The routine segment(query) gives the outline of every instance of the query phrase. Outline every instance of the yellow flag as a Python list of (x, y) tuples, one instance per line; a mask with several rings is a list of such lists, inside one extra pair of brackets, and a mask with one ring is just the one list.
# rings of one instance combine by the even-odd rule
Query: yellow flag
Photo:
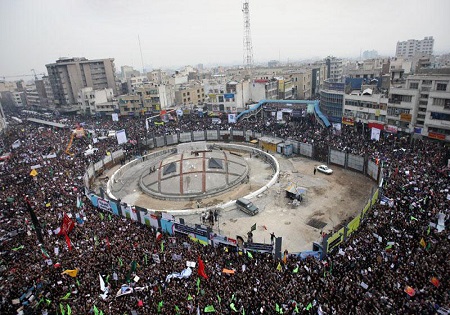
[(287, 256), (288, 255), (284, 254), (283, 261), (284, 264), (288, 263), (287, 262)]
[(420, 241), (421, 242), (419, 242), (421, 246), (425, 248), (426, 247), (426, 243), (422, 237)]
[(34, 177), (38, 175), (38, 171), (37, 173), (36, 169), (34, 169), (30, 172), (30, 176), (33, 176)]
[(282, 269), (282, 268), (280, 261), (276, 269), (279, 271), (283, 270)]
[(62, 274), (66, 274), (72, 277), (76, 277), (78, 273), (79, 269), (77, 268), (78, 269), (70, 270), (66, 270), (61, 273)]

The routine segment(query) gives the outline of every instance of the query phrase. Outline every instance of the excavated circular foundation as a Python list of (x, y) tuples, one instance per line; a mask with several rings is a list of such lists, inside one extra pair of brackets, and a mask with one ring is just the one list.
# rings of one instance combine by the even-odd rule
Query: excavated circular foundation
[(185, 151), (174, 153), (168, 156), (164, 156), (161, 160), (155, 161), (154, 166), (149, 168), (148, 172), (141, 174), (140, 181), (140, 187), (142, 191), (154, 198), (168, 200), (191, 200), (200, 199), (217, 195), (229, 190), (235, 186), (247, 181), (248, 169), (247, 162), (243, 159), (241, 154), (220, 150), (206, 150)]

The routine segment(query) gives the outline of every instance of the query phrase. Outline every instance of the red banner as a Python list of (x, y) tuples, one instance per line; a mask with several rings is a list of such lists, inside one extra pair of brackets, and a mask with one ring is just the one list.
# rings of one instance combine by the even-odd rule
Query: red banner
[(384, 128), (385, 131), (391, 133), (396, 134), (398, 132), (398, 128), (396, 126), (390, 125), (385, 125)]
[(380, 123), (370, 122), (368, 124), (368, 128), (370, 129), (372, 128), (376, 128), (382, 130), (384, 130), (384, 124)]
[(62, 224), (59, 232), (58, 235), (66, 235), (72, 231), (74, 227), (75, 223), (74, 222), (71, 218), (68, 217), (66, 213), (64, 213), (63, 222)]
[(433, 139), (444, 140), (445, 140), (446, 137), (445, 134), (438, 133), (434, 132), (428, 132), (428, 137)]
[(353, 126), (354, 124), (354, 118), (350, 117), (342, 117), (342, 124), (349, 125)]

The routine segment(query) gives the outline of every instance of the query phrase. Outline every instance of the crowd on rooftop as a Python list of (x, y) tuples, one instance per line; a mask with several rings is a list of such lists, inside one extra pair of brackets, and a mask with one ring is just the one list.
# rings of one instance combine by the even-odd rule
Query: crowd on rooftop
[[(11, 122), (1, 137), (1, 147), (13, 155), (0, 166), (1, 245), (0, 268), (0, 314), (141, 314), (309, 314), (445, 314), (450, 307), (449, 274), (450, 233), (445, 223), (450, 213), (449, 149), (443, 143), (384, 134), (379, 141), (371, 140), (369, 131), (344, 126), (340, 132), (321, 127), (312, 116), (279, 124), (271, 117), (247, 119), (230, 125), (224, 118), (220, 124), (213, 124), (211, 117), (186, 116), (157, 125), (150, 123), (148, 131), (143, 117), (128, 117), (115, 122), (110, 119), (75, 116), (63, 118), (69, 129), (59, 129), (33, 124)], [(179, 132), (230, 128), (252, 131), (313, 144), (324, 150), (329, 147), (379, 160), (384, 169), (382, 193), (390, 202), (376, 204), (362, 222), (359, 230), (321, 261), (311, 257), (304, 260), (287, 257), (281, 260), (275, 258), (272, 254), (240, 251), (235, 248), (204, 246), (182, 237), (173, 238), (138, 223), (103, 212), (93, 206), (84, 195), (83, 175), (87, 166), (121, 147), (129, 159), (147, 149), (142, 145), (147, 137), (173, 134)], [(71, 250), (64, 236), (56, 234), (66, 213), (76, 225), (69, 234)], [(115, 137), (107, 137), (108, 130), (124, 129), (130, 142), (119, 146)], [(74, 139), (67, 155), (67, 146), (73, 130), (81, 125), (88, 131), (87, 136)], [(196, 262), (189, 277), (166, 279), (169, 274), (187, 271), (186, 261)], [(38, 227), (34, 226), (27, 200), (40, 223)], [(100, 150), (90, 155), (83, 154), (90, 144)], [(107, 295), (100, 288), (100, 277), (105, 284)], [(30, 176), (31, 167), (36, 167), (37, 176)], [(42, 243), (37, 237), (39, 226), (42, 231)], [(10, 149), (19, 139), (21, 146)]]

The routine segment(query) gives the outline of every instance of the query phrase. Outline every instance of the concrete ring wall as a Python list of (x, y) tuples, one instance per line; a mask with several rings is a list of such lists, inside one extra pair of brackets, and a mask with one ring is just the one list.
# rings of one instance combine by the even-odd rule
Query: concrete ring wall
[[(271, 165), (274, 171), (272, 178), (268, 182), (268, 183), (259, 189), (248, 194), (244, 198), (251, 200), (265, 191), (275, 184), (278, 180), (280, 172), (280, 167), (276, 157), (257, 148), (251, 147), (244, 145), (229, 143), (209, 143), (208, 146), (212, 146), (214, 148), (232, 149), (247, 152), (251, 152), (265, 158), (265, 161)], [(174, 209), (167, 210), (153, 209), (146, 209), (151, 212), (159, 212), (163, 211), (174, 215), (193, 214), (199, 214), (205, 211), (213, 208), (228, 209), (235, 206), (236, 200), (232, 200), (223, 204), (218, 204), (211, 207), (197, 208), (188, 210)], [(106, 192), (108, 197), (115, 200), (118, 200), (111, 192), (111, 186), (114, 181), (115, 177), (121, 175), (126, 171), (135, 165), (142, 162), (141, 158), (129, 162), (114, 172), (110, 179), (108, 180)], [(170, 153), (175, 153), (177, 150), (173, 148), (152, 153), (145, 156), (146, 160)]]
[(225, 188), (218, 188), (210, 190), (208, 193), (205, 193), (200, 196), (199, 194), (187, 194), (183, 195), (173, 194), (161, 194), (156, 191), (150, 189), (145, 186), (142, 181), (143, 176), (148, 174), (141, 174), (139, 181), (139, 185), (142, 191), (152, 197), (163, 200), (176, 201), (191, 201), (196, 200), (200, 198), (207, 198), (216, 196), (231, 190), (236, 186), (242, 183), (246, 177), (249, 171), (247, 164), (245, 170), (232, 184)]

